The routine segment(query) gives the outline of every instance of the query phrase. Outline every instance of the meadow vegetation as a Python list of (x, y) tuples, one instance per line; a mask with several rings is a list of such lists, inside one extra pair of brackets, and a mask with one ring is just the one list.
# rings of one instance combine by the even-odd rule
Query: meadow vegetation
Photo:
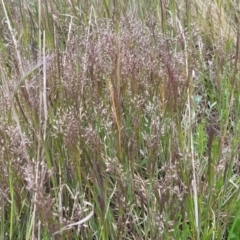
[(196, 240), (221, 239), (235, 240), (240, 239), (240, 194), (239, 190), (240, 156), (240, 75), (239, 71), (240, 7), (238, 1), (224, 0), (151, 0), (127, 1), (105, 0), (91, 1), (69, 0), (51, 1), (23, 0), (13, 1), (1, 0), (0, 5), (0, 217), (0, 239), (133, 239)]

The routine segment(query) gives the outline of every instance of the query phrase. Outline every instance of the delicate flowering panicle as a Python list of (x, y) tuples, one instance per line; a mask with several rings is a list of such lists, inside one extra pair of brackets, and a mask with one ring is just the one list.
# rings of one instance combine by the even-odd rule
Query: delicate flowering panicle
[[(144, 90), (153, 91), (153, 86), (162, 82), (168, 87), (168, 78), (177, 88), (181, 83), (187, 80), (186, 75), (185, 56), (183, 52), (169, 50), (170, 47), (178, 42), (179, 36), (175, 38), (168, 38), (157, 32), (154, 39), (149, 28), (143, 26), (140, 22), (128, 17), (120, 22), (118, 31), (115, 30), (111, 20), (98, 21), (89, 25), (90, 31), (86, 28), (83, 35), (78, 39), (73, 36), (68, 43), (67, 50), (63, 55), (62, 76), (62, 81), (67, 94), (71, 94), (72, 98), (76, 99), (82, 91), (89, 91), (93, 90), (95, 93), (104, 92), (106, 85), (110, 79), (115, 79), (117, 73), (121, 79), (120, 85), (124, 90), (130, 89), (129, 95), (134, 91), (139, 90), (145, 95)], [(120, 66), (116, 65), (119, 58)], [(74, 71), (77, 66), (78, 71)], [(177, 92), (181, 91), (178, 88)]]

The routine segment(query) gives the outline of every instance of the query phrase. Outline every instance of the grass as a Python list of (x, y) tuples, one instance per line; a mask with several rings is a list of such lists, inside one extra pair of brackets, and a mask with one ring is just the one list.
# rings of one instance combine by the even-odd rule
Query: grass
[(0, 88), (0, 167), (2, 171), (0, 178), (0, 239), (194, 239), (201, 240), (216, 239), (239, 240), (239, 206), (240, 202), (239, 187), (239, 136), (240, 132), (239, 79), (239, 4), (235, 1), (224, 0), (214, 1), (171, 0), (167, 1), (112, 1), (108, 0), (92, 1), (23, 1), (1, 1), (0, 16)]

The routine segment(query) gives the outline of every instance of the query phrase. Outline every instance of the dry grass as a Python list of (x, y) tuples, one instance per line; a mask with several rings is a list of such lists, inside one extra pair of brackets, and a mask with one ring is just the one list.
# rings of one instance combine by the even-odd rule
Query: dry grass
[(74, 1), (47, 2), (27, 1), (9, 2), (2, 0), (0, 14), (2, 24), (0, 28), (0, 90), (0, 167), (2, 171), (0, 178), (0, 208), (1, 226), (0, 235), (2, 239), (186, 239), (238, 239), (239, 211), (239, 139), (239, 38), (237, 6), (229, 1), (166, 1), (149, 3), (143, 0), (138, 3), (131, 1), (99, 1), (85, 4)]

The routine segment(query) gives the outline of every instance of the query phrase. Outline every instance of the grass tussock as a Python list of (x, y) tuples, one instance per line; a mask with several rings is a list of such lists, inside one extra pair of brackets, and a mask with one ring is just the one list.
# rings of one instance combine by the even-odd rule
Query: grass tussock
[(239, 137), (240, 129), (239, 120), (239, 4), (235, 1), (138, 1), (88, 1), (84, 3), (75, 1), (2, 1), (0, 11), (1, 24), (0, 29), (0, 111), (0, 167), (2, 171), (0, 178), (0, 215), (1, 221), (0, 234), (2, 239), (239, 239)]

